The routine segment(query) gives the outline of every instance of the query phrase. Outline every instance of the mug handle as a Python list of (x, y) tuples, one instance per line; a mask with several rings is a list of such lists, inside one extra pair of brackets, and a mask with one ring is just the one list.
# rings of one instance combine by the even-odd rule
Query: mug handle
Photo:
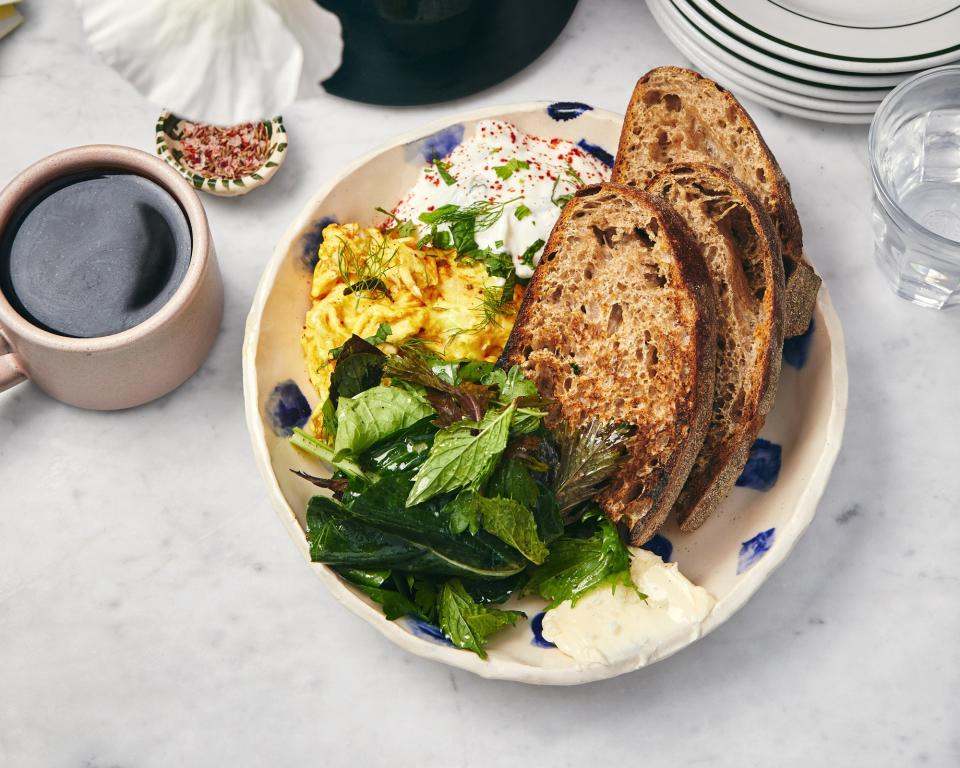
[(24, 381), (27, 377), (23, 370), (17, 357), (13, 351), (9, 342), (0, 330), (0, 393)]

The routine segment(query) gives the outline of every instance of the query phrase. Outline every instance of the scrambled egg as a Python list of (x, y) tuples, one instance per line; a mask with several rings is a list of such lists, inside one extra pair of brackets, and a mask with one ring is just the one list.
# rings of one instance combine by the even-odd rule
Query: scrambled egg
[(391, 333), (380, 348), (391, 353), (405, 340), (418, 337), (447, 358), (495, 361), (502, 351), (513, 323), (512, 316), (522, 296), (522, 287), (515, 286), (513, 300), (506, 307), (506, 314), (485, 323), (483, 309), (486, 290), (497, 290), (504, 280), (490, 277), (484, 264), (457, 261), (455, 250), (417, 249), (415, 237), (401, 237), (351, 223), (326, 226), (311, 286), (312, 305), (306, 315), (301, 341), (312, 384), (325, 402), (329, 389), (330, 376), (335, 362), (330, 351), (342, 345), (353, 333), (364, 338), (374, 336), (381, 324), (389, 324)]

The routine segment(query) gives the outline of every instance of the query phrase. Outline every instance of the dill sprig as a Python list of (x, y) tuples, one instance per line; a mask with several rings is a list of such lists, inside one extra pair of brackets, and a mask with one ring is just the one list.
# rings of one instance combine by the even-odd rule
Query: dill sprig
[(384, 279), (389, 271), (396, 266), (397, 248), (390, 248), (387, 237), (382, 236), (378, 238), (370, 238), (362, 252), (357, 252), (346, 240), (341, 239), (337, 254), (337, 270), (340, 277), (347, 286), (343, 295), (356, 295), (358, 307), (361, 299), (373, 300), (382, 296), (392, 300)]
[(500, 219), (506, 206), (521, 199), (522, 195), (508, 200), (497, 202), (492, 202), (485, 200), (478, 201), (468, 206), (459, 206), (455, 204), (447, 204), (433, 211), (421, 213), (418, 218), (422, 222), (433, 227), (444, 225), (454, 226), (459, 223), (472, 222), (474, 232), (482, 231), (491, 227)]
[[(577, 190), (585, 185), (585, 183), (581, 176), (576, 172), (570, 164), (567, 164), (563, 171), (559, 173), (554, 183), (551, 193), (551, 202), (558, 207), (564, 207), (573, 197)], [(557, 195), (561, 182), (566, 182), (567, 192)], [(573, 190), (568, 190), (571, 185)]]
[(461, 335), (476, 334), (492, 326), (499, 327), (501, 319), (513, 317), (516, 311), (513, 302), (517, 280), (516, 271), (511, 268), (502, 286), (488, 286), (484, 288), (483, 295), (480, 301), (471, 308), (478, 316), (478, 320), (474, 325), (468, 328), (453, 329), (449, 332), (451, 340)]

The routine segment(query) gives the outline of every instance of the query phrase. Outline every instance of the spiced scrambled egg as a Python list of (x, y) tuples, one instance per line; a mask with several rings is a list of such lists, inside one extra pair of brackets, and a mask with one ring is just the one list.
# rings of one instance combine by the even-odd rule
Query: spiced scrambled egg
[(385, 323), (390, 331), (380, 348), (389, 354), (407, 339), (418, 338), (449, 359), (497, 360), (507, 340), (513, 320), (512, 314), (522, 297), (522, 287), (515, 286), (513, 299), (503, 312), (493, 317), (484, 311), (485, 302), (504, 282), (489, 275), (483, 263), (457, 261), (456, 251), (431, 248), (418, 249), (416, 237), (399, 237), (353, 223), (328, 225), (324, 230), (311, 287), (311, 306), (306, 315), (301, 342), (311, 381), (324, 402), (328, 394), (330, 378), (335, 362), (332, 351), (344, 344), (352, 333), (365, 338), (374, 337)]

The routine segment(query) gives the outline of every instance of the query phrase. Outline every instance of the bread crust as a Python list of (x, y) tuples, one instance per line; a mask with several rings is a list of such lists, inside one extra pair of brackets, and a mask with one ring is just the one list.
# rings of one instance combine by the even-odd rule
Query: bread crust
[[(727, 326), (741, 331), (750, 330), (749, 337), (724, 340), (750, 352), (746, 369), (729, 369), (731, 358), (718, 353), (716, 393), (708, 436), (675, 506), (681, 530), (688, 531), (698, 528), (727, 496), (746, 463), (750, 448), (763, 427), (766, 415), (772, 409), (779, 381), (784, 333), (784, 280), (779, 240), (768, 215), (757, 197), (730, 173), (720, 168), (701, 163), (674, 163), (659, 171), (647, 185), (647, 191), (664, 196), (671, 203), (677, 185), (696, 200), (730, 200), (746, 214), (756, 239), (742, 244), (727, 238), (727, 247), (737, 263), (731, 265), (727, 259), (713, 274), (718, 313), (729, 312), (728, 302), (734, 302), (740, 311), (752, 310), (755, 326), (742, 329), (737, 322)], [(762, 283), (762, 297), (737, 295), (736, 286), (727, 283), (731, 268), (744, 279), (740, 290), (747, 286), (746, 272), (753, 273), (754, 283)], [(743, 403), (739, 410), (725, 409), (721, 383), (732, 379), (742, 386)], [(720, 215), (701, 213), (715, 226), (728, 226), (732, 207), (726, 206)], [(721, 233), (720, 229), (705, 231), (692, 230), (703, 249)], [(723, 327), (722, 318), (718, 318), (718, 326)]]
[[(676, 213), (661, 200), (642, 191), (610, 183), (582, 188), (564, 209), (551, 234), (540, 263), (526, 290), (502, 358), (507, 365), (520, 364), (537, 382), (544, 396), (556, 399), (558, 406), (547, 422), (554, 424), (561, 418), (578, 424), (595, 417), (604, 420), (626, 419), (638, 426), (628, 445), (628, 460), (596, 499), (630, 544), (639, 545), (648, 540), (664, 524), (702, 445), (712, 410), (716, 338), (715, 302), (709, 275), (693, 236)], [(620, 299), (616, 293), (597, 284), (572, 285), (559, 277), (587, 261), (586, 250), (607, 260), (605, 268), (616, 269), (624, 296), (657, 289), (641, 283), (643, 265), (630, 259), (628, 246), (597, 247), (588, 227), (613, 221), (615, 212), (601, 208), (610, 197), (622, 203), (615, 216), (629, 212), (631, 224), (637, 231), (656, 221), (656, 247), (670, 254), (671, 272), (659, 290), (673, 317), (682, 317), (689, 326), (662, 328), (656, 325), (653, 310), (642, 303), (629, 304), (623, 323), (631, 323), (623, 332), (650, 330), (655, 339), (682, 340), (685, 352), (682, 359), (665, 359), (660, 375), (667, 376), (676, 369), (685, 373), (675, 377), (675, 390), (656, 392), (657, 401), (634, 406), (639, 385), (624, 378), (627, 362), (640, 357), (641, 348), (623, 349), (618, 359), (591, 359), (601, 353), (583, 324), (578, 325), (561, 306), (555, 314), (551, 297), (569, 288), (576, 291), (576, 302), (592, 303), (605, 318)], [(576, 359), (583, 367), (573, 392), (557, 376), (569, 368), (563, 348), (584, 342), (584, 354)], [(564, 320), (563, 334), (547, 335), (558, 317)], [(600, 206), (597, 213), (583, 214), (595, 195)], [(655, 420), (655, 406), (662, 406), (670, 418)], [(593, 394), (591, 399), (578, 394), (581, 384)], [(621, 336), (611, 336), (608, 323), (605, 340)]]
[[(685, 89), (694, 93), (702, 105), (713, 105), (723, 116), (724, 126), (715, 128), (700, 121), (688, 120), (686, 130), (708, 136), (716, 132), (732, 132), (753, 151), (762, 166), (758, 177), (740, 179), (764, 204), (780, 239), (786, 285), (785, 333), (788, 338), (805, 332), (813, 315), (820, 279), (804, 256), (801, 225), (792, 198), (789, 184), (776, 160), (752, 119), (736, 98), (720, 85), (694, 71), (679, 67), (659, 67), (648, 72), (637, 82), (626, 114), (613, 171), (614, 182), (644, 187), (659, 169), (672, 162), (705, 162), (735, 171), (732, 157), (711, 152), (712, 145), (708, 140), (706, 148), (683, 147), (659, 161), (643, 155), (636, 138), (644, 129), (655, 130), (657, 121), (647, 113), (660, 103), (653, 99), (658, 93), (662, 96)], [(696, 117), (679, 99), (677, 111), (684, 111), (688, 117)]]

